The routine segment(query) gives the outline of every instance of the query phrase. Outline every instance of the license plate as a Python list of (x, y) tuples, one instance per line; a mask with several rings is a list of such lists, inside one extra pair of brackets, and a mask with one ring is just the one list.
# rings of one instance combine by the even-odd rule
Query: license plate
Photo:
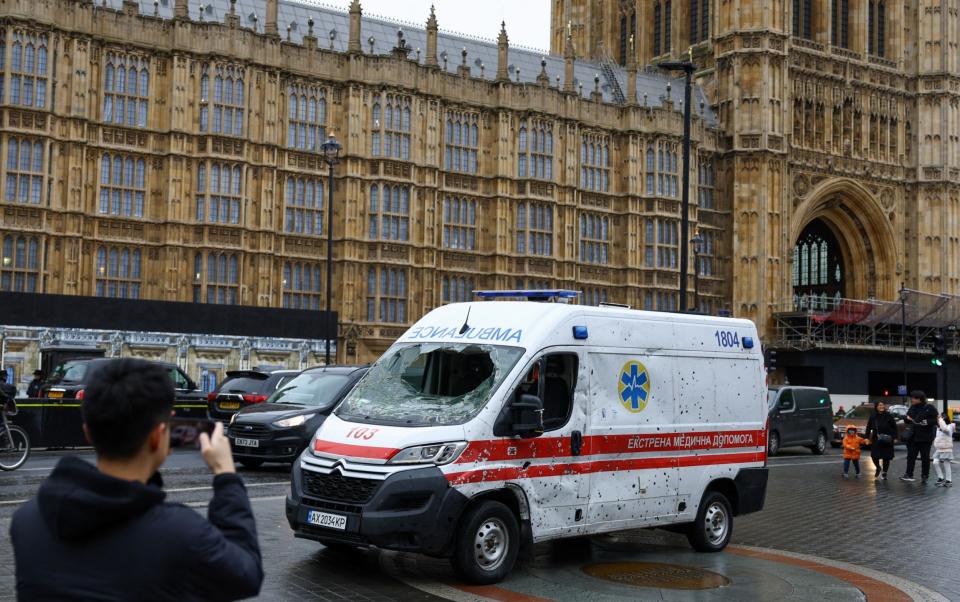
[(227, 409), (236, 410), (240, 408), (240, 402), (221, 402), (218, 406), (222, 409)]
[(313, 525), (339, 530), (346, 530), (347, 517), (339, 515), (316, 511), (309, 511), (307, 517), (308, 522)]
[(259, 441), (255, 439), (237, 438), (233, 441), (235, 441), (235, 445), (239, 446), (252, 447), (259, 447)]
[(61, 391), (54, 391), (52, 390), (48, 392), (48, 398), (63, 398), (65, 392)]

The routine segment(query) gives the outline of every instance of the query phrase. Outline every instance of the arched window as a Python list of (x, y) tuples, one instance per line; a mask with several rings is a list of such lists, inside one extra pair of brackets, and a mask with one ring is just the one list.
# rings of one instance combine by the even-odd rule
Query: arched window
[[(793, 291), (795, 295), (801, 299), (809, 299), (810, 304), (826, 308), (829, 301), (844, 295), (843, 262), (841, 249), (838, 240), (829, 226), (821, 220), (816, 220), (807, 225), (801, 234), (793, 251), (794, 261)], [(799, 263), (799, 279), (797, 276)]]
[(793, 10), (793, 36), (802, 37), (808, 39), (812, 39), (812, 22), (813, 0), (793, 0), (792, 6)]
[(309, 86), (304, 84), (295, 84), (287, 87), (288, 103), (287, 147), (312, 152), (319, 152), (326, 138), (325, 127), (325, 100), (326, 90)]
[[(242, 136), (244, 131), (245, 99), (244, 84), (244, 69), (240, 66), (211, 64), (203, 65), (201, 79), (201, 90), (200, 131), (235, 136)], [(214, 80), (214, 89), (212, 101), (208, 98), (210, 73), (212, 69)]]
[(283, 270), (283, 307), (287, 308), (319, 311), (321, 306), (321, 268), (319, 264), (285, 262)]
[(831, 0), (831, 43), (835, 46), (839, 46), (845, 48), (849, 48), (849, 0)]
[(120, 247), (102, 247), (97, 248), (96, 259), (95, 282), (95, 294), (102, 297), (139, 299), (141, 295), (141, 253), (139, 249)]
[(40, 266), (39, 253), (39, 240), (35, 237), (7, 235), (2, 238), (0, 261), (0, 291), (23, 292), (35, 293), (41, 292), (39, 286)]
[(119, 54), (111, 51), (107, 53), (104, 81), (104, 92), (102, 118), (103, 122), (134, 127), (146, 127), (147, 123), (149, 92), (149, 64), (147, 58), (130, 55)]

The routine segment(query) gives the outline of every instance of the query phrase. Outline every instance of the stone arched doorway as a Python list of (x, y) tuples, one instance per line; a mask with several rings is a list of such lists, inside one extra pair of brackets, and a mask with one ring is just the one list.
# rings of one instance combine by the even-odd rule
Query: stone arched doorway
[[(857, 182), (845, 179), (832, 179), (819, 184), (796, 209), (791, 219), (789, 252), (793, 264), (789, 273), (791, 296), (796, 295), (795, 302), (799, 302), (807, 294), (807, 309), (821, 309), (827, 299), (827, 309), (839, 298), (867, 299), (872, 298), (891, 300), (896, 298), (899, 286), (898, 273), (898, 255), (903, 241), (894, 234), (890, 220), (872, 194)], [(813, 244), (817, 245), (816, 278), (812, 278)], [(803, 263), (804, 244), (807, 250), (807, 264)], [(817, 294), (817, 305), (810, 306), (814, 294)], [(804, 267), (807, 275), (806, 285), (803, 278)], [(822, 268), (826, 259), (826, 271)]]

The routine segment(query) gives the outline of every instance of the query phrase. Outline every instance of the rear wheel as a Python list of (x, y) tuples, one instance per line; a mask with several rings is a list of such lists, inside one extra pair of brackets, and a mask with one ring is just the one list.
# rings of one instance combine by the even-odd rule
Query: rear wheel
[(14, 425), (8, 425), (7, 429), (0, 432), (0, 470), (7, 471), (11, 471), (17, 469), (25, 463), (29, 455), (30, 447), (29, 439), (26, 433), (21, 427)]
[(777, 454), (779, 450), (780, 446), (780, 437), (777, 431), (771, 431), (768, 436), (768, 451), (767, 449), (768, 456), (773, 456)]
[(814, 445), (810, 446), (810, 449), (814, 455), (820, 455), (824, 454), (826, 449), (827, 443), (827, 438), (825, 433), (822, 430), (818, 432), (816, 440)]
[(260, 467), (264, 462), (263, 460), (255, 459), (240, 459), (239, 462), (245, 467), (253, 469)]
[(454, 570), (461, 579), (476, 584), (492, 584), (500, 581), (512, 570), (517, 558), (520, 544), (519, 527), (516, 517), (508, 507), (499, 502), (489, 500), (481, 502), (466, 512), (458, 524), (454, 550), (451, 560)]
[(697, 551), (710, 553), (722, 551), (729, 542), (732, 534), (733, 524), (733, 517), (730, 504), (724, 495), (716, 491), (706, 492), (699, 508), (695, 522), (691, 525), (687, 535), (690, 545)]

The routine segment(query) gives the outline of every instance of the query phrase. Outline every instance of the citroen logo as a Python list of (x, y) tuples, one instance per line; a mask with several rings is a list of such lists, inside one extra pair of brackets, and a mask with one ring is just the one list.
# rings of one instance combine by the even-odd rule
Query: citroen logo
[(253, 427), (248, 425), (243, 428), (247, 431), (249, 431), (253, 429)]

